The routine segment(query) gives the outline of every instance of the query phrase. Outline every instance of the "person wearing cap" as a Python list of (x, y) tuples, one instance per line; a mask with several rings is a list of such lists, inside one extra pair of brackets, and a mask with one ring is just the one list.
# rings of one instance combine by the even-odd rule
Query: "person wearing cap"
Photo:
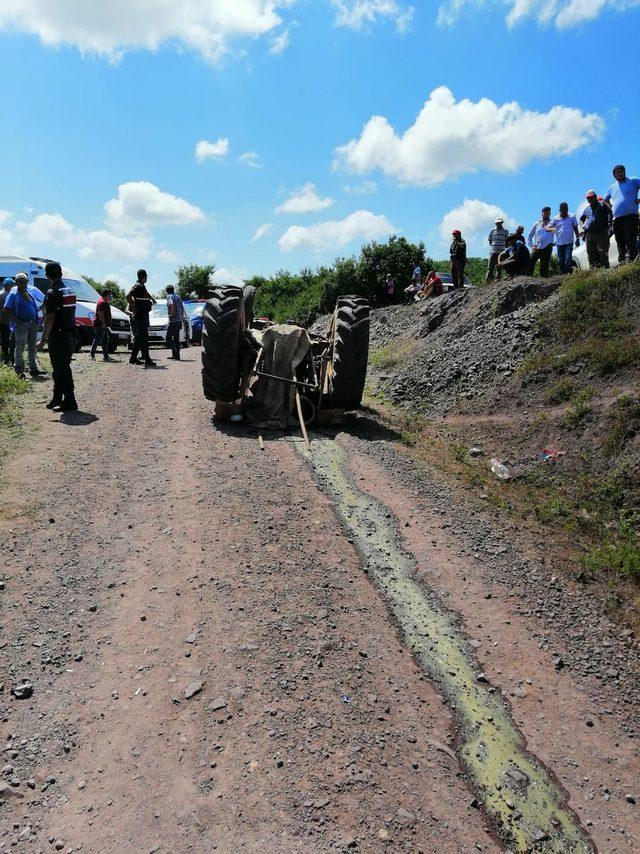
[(540, 276), (546, 279), (549, 275), (549, 268), (554, 242), (554, 236), (546, 228), (550, 221), (551, 207), (545, 206), (541, 211), (541, 219), (534, 223), (528, 235), (528, 244), (531, 250), (531, 267), (530, 271), (533, 276), (537, 262), (540, 261)]
[(460, 230), (456, 229), (452, 231), (452, 242), (450, 248), (450, 255), (452, 283), (453, 288), (460, 288), (464, 287), (464, 271), (467, 260), (467, 250), (466, 243), (462, 238)]
[(13, 278), (9, 277), (4, 279), (2, 288), (0, 291), (0, 345), (2, 356), (2, 360), (4, 364), (13, 364), (13, 354), (11, 344), (12, 336), (9, 315), (4, 309), (4, 303), (15, 283)]
[(588, 205), (580, 217), (580, 221), (583, 225), (587, 253), (590, 269), (602, 267), (609, 268), (609, 251), (610, 243), (609, 234), (611, 214), (609, 209), (603, 204), (599, 202), (595, 190), (590, 190), (585, 194)]
[(39, 310), (44, 300), (44, 294), (38, 289), (33, 286), (29, 287), (28, 274), (21, 272), (15, 276), (15, 285), (4, 301), (4, 311), (8, 314), (15, 339), (14, 366), (16, 373), (23, 379), (25, 375), (24, 354), (25, 346), (27, 347), (30, 372), (33, 377), (44, 373), (39, 370), (36, 357), (36, 352)]
[(508, 230), (503, 225), (504, 221), (502, 217), (498, 217), (495, 221), (495, 226), (490, 232), (488, 236), (488, 241), (490, 248), (490, 252), (486, 277), (485, 282), (493, 281), (494, 275), (499, 281), (501, 277), (501, 271), (497, 265), (498, 259), (501, 253), (505, 250), (507, 238), (509, 234)]
[(627, 260), (632, 261), (638, 256), (638, 244), (639, 223), (638, 219), (639, 205), (638, 194), (640, 190), (640, 179), (636, 177), (630, 178), (626, 175), (625, 165), (619, 164), (614, 167), (613, 172), (615, 183), (610, 186), (604, 197), (604, 202), (613, 213), (613, 230), (618, 250), (618, 259), (621, 264)]
[(577, 217), (569, 212), (568, 203), (562, 202), (559, 206), (559, 214), (544, 228), (555, 235), (556, 248), (560, 273), (564, 275), (572, 272), (572, 254), (575, 235), (575, 246), (579, 247), (580, 243)]

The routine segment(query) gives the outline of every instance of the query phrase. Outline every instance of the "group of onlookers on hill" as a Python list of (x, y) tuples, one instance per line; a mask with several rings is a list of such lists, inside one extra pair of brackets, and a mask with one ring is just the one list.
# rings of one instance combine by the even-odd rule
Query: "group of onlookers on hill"
[[(503, 273), (509, 277), (533, 274), (538, 266), (540, 277), (549, 277), (552, 253), (555, 245), (560, 274), (567, 274), (573, 270), (573, 248), (579, 246), (581, 239), (585, 241), (589, 268), (608, 268), (611, 235), (616, 239), (619, 264), (635, 260), (639, 253), (640, 233), (639, 204), (640, 178), (627, 176), (625, 167), (620, 164), (613, 168), (614, 182), (603, 197), (591, 189), (585, 194), (587, 205), (579, 218), (570, 212), (567, 202), (560, 203), (557, 215), (552, 218), (550, 206), (542, 207), (541, 218), (534, 223), (525, 238), (525, 226), (519, 225), (512, 234), (504, 226), (504, 219), (498, 216), (488, 238), (490, 250), (485, 281), (499, 280)], [(417, 301), (442, 294), (445, 287), (441, 275), (432, 270), (423, 277), (420, 265), (416, 264), (410, 285), (404, 291), (410, 299)], [(453, 229), (449, 253), (451, 275), (446, 287), (459, 288), (465, 285), (465, 268), (467, 261), (467, 246), (459, 229)], [(384, 288), (386, 301), (392, 301), (395, 289), (393, 277), (388, 273)]]
[(610, 237), (614, 236), (617, 244), (619, 264), (634, 260), (638, 254), (639, 224), (638, 207), (639, 203), (640, 179), (627, 177), (625, 166), (619, 164), (612, 169), (615, 180), (603, 197), (591, 189), (586, 194), (587, 205), (579, 218), (570, 213), (567, 202), (560, 203), (558, 214), (552, 218), (549, 205), (542, 208), (540, 219), (533, 224), (525, 241), (523, 225), (511, 235), (504, 227), (504, 220), (498, 216), (488, 238), (490, 250), (486, 281), (500, 278), (503, 271), (509, 276), (533, 274), (538, 264), (540, 277), (548, 277), (552, 252), (555, 245), (560, 273), (565, 274), (572, 272), (573, 248), (579, 246), (581, 238), (585, 241), (590, 269), (609, 267)]

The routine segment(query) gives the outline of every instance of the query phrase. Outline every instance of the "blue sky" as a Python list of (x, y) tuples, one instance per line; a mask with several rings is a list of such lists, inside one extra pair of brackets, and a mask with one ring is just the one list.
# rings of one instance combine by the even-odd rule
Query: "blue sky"
[[(630, 174), (640, 174), (640, 77), (637, 60), (640, 4), (616, 0), (535, 3), (525, 0), (449, 0), (411, 5), (395, 0), (184, 0), (177, 14), (169, 0), (57, 0), (0, 0), (1, 92), (3, 131), (0, 140), (3, 191), (0, 200), (0, 252), (19, 251), (55, 258), (98, 279), (113, 274), (125, 284), (144, 265), (155, 289), (171, 281), (177, 264), (214, 262), (223, 281), (236, 281), (247, 275), (316, 264), (356, 252), (363, 241), (395, 231), (413, 240), (425, 240), (429, 254), (444, 257), (450, 227), (461, 226), (474, 253), (484, 252), (486, 233), (497, 211), (528, 228), (546, 202), (554, 207), (565, 198), (574, 210), (587, 189), (603, 190), (610, 184), (612, 164), (626, 162)], [(209, 157), (196, 157), (197, 142), (208, 142)]]

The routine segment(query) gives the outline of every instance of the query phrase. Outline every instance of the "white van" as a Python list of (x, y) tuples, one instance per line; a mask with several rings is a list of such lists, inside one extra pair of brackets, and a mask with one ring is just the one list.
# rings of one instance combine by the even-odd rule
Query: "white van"
[[(92, 342), (94, 335), (93, 326), (96, 304), (100, 295), (87, 281), (67, 268), (63, 268), (63, 279), (65, 284), (73, 290), (76, 296), (76, 352), (83, 346)], [(29, 277), (29, 283), (44, 293), (50, 288), (45, 275), (45, 266), (49, 259), (35, 258), (25, 258), (18, 256), (0, 256), (0, 286), (5, 278), (15, 278), (16, 273), (25, 272)], [(115, 352), (119, 343), (126, 346), (131, 340), (131, 327), (128, 315), (112, 305), (112, 319), (110, 343), (110, 352)]]

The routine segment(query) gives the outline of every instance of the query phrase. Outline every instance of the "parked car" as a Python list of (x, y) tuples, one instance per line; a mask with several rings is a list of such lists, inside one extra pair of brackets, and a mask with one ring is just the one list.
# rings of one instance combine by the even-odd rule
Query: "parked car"
[[(149, 343), (165, 343), (169, 319), (166, 299), (159, 299), (151, 310), (149, 320)], [(181, 346), (185, 346), (187, 342), (187, 338), (183, 325), (180, 331), (180, 340)], [(192, 337), (191, 324), (189, 320), (189, 341)]]
[[(93, 341), (94, 333), (93, 326), (96, 304), (100, 296), (96, 290), (84, 279), (67, 268), (63, 268), (63, 282), (73, 290), (76, 296), (76, 351)], [(45, 266), (48, 259), (36, 258), (26, 258), (19, 256), (0, 256), (0, 284), (8, 277), (14, 277), (19, 272), (25, 272), (29, 277), (29, 283), (44, 293), (50, 288), (45, 275)], [(110, 343), (110, 352), (115, 352), (119, 344), (127, 345), (131, 339), (131, 328), (128, 316), (112, 305), (112, 319)]]
[(206, 304), (206, 300), (184, 302), (185, 309), (191, 323), (191, 341), (195, 344), (200, 344), (202, 339), (203, 317), (204, 309)]

